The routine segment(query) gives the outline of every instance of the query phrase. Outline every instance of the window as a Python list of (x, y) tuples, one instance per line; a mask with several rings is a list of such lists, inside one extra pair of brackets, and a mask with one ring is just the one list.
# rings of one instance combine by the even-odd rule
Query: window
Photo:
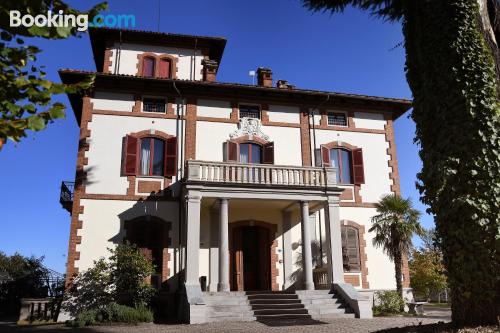
[(143, 103), (143, 110), (144, 112), (165, 113), (165, 109), (166, 101), (163, 99), (144, 98)]
[(154, 77), (155, 75), (155, 58), (151, 57), (144, 57), (142, 61), (142, 75), (146, 77)]
[(262, 150), (260, 145), (253, 143), (244, 143), (239, 145), (240, 151), (240, 163), (258, 164), (262, 163)]
[(171, 60), (166, 58), (161, 58), (163, 59), (160, 59), (159, 67), (159, 71), (158, 76), (161, 78), (171, 78)]
[(352, 183), (351, 172), (351, 155), (349, 151), (342, 149), (334, 148), (336, 149), (330, 149), (330, 159), (331, 167), (337, 168), (337, 182), (340, 183), (348, 184)]
[(360, 271), (360, 252), (359, 245), (358, 230), (351, 226), (341, 226), (341, 232), (342, 250), (344, 271)]
[(254, 118), (259, 119), (261, 118), (260, 113), (260, 108), (259, 106), (251, 105), (240, 105), (239, 108), (239, 115), (240, 119), (245, 117), (250, 118)]
[(156, 138), (144, 138), (140, 140), (140, 161), (139, 165), (140, 175), (147, 175), (151, 176), (153, 175), (160, 176), (164, 174), (163, 170), (164, 166), (164, 141), (160, 139)]
[(333, 126), (348, 126), (347, 122), (347, 118), (345, 113), (339, 112), (330, 112), (327, 117), (328, 119), (328, 125)]

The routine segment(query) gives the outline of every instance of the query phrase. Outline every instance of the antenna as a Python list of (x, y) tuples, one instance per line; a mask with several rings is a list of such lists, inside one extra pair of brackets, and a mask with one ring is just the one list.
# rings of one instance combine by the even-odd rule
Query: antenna
[(160, 2), (162, 0), (158, 0), (158, 20), (157, 31), (160, 32), (160, 26), (161, 12), (160, 7), (161, 9)]
[(256, 73), (253, 69), (252, 71), (249, 71), (249, 76), (253, 77), (252, 78), (252, 84), (255, 85), (255, 79)]

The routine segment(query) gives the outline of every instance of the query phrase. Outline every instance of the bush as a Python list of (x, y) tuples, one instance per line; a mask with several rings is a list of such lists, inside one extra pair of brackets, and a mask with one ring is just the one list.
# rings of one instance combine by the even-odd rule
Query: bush
[(373, 309), (374, 314), (376, 315), (393, 314), (400, 313), (404, 305), (404, 301), (397, 291), (386, 291), (382, 292), (375, 292), (375, 296), (378, 301), (378, 305), (374, 306)]
[(111, 303), (100, 309), (94, 309), (82, 311), (76, 316), (74, 320), (66, 322), (68, 326), (79, 327), (108, 323), (116, 323), (137, 324), (143, 322), (153, 322), (153, 314), (151, 310), (144, 306), (140, 305), (136, 307), (131, 307), (115, 303)]

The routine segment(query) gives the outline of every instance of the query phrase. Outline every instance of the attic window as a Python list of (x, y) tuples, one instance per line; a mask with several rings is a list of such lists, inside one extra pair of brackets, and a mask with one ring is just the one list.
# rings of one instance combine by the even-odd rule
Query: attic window
[(260, 107), (255, 105), (240, 105), (239, 108), (239, 115), (240, 119), (243, 118), (254, 118), (259, 119), (261, 118), (260, 113)]
[(155, 75), (155, 58), (151, 57), (147, 56), (149, 57), (144, 57), (142, 61), (143, 61), (142, 66), (142, 75), (145, 77), (154, 77)]
[(149, 98), (144, 98), (143, 103), (143, 112), (164, 113), (165, 113), (165, 107), (166, 103), (165, 99)]
[(348, 126), (347, 121), (347, 117), (345, 113), (341, 112), (329, 112), (328, 115), (328, 125), (331, 126), (344, 126), (344, 127)]

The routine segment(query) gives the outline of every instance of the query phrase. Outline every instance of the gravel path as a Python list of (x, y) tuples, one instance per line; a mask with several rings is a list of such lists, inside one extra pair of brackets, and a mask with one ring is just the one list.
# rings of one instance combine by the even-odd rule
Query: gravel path
[(135, 326), (102, 326), (77, 329), (68, 328), (61, 325), (57, 325), (30, 327), (20, 327), (10, 323), (0, 323), (0, 333), (43, 333), (47, 332), (60, 333), (68, 333), (72, 332), (85, 333), (161, 333), (179, 332), (186, 333), (212, 333), (234, 332), (238, 333), (277, 332), (289, 332), (340, 333), (344, 332), (355, 333), (363, 333), (374, 332), (390, 328), (435, 323), (443, 319), (420, 318), (398, 317), (388, 317), (384, 318), (364, 319), (331, 319), (320, 322), (305, 323), (295, 322), (286, 323), (290, 326), (282, 326), (268, 325), (257, 322), (228, 322), (188, 325), (169, 325), (143, 324)]

